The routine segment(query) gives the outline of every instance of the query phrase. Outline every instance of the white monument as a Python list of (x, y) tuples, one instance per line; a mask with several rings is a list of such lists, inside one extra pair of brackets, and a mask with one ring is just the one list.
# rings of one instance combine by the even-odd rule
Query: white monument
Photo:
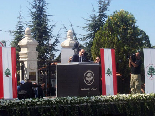
[(67, 35), (67, 39), (63, 42), (61, 44), (62, 49), (61, 50), (61, 63), (68, 63), (69, 57), (72, 57), (74, 54), (74, 50), (71, 48), (73, 48), (75, 43), (76, 43), (76, 40), (73, 39), (73, 32), (70, 30), (68, 30)]
[[(32, 38), (31, 34), (31, 30), (28, 28), (26, 28), (25, 33), (25, 38), (22, 39), (18, 44), (21, 48), (21, 52), (20, 50), (19, 55), (20, 59), (19, 60), (23, 62), (24, 70), (25, 71), (20, 70), (20, 82), (22, 79), (22, 72), (24, 72), (24, 79), (26, 82), (28, 78), (29, 79), (33, 82), (37, 82), (38, 84), (38, 70), (37, 63), (38, 51), (37, 53), (36, 48), (38, 44), (38, 42)], [(22, 64), (23, 63), (20, 63), (20, 67)]]

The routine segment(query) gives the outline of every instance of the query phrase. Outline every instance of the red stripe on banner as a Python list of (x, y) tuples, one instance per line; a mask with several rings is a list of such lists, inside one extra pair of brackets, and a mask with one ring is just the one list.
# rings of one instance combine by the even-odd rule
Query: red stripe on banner
[(3, 43), (1, 41), (0, 43), (0, 47), (4, 47)]
[(12, 88), (13, 98), (17, 98), (17, 84), (16, 71), (16, 48), (12, 47), (11, 48), (11, 55), (12, 69)]
[(105, 76), (105, 69), (104, 56), (104, 49), (100, 49), (101, 60), (101, 64), (102, 78), (102, 95), (106, 95), (106, 89)]
[(113, 49), (111, 49), (112, 63), (113, 77), (113, 87), (114, 95), (118, 94), (117, 93), (117, 82), (116, 73), (116, 69), (115, 56), (115, 50)]
[(0, 99), (4, 98), (4, 94), (3, 85), (3, 70), (2, 57), (2, 47), (0, 47)]

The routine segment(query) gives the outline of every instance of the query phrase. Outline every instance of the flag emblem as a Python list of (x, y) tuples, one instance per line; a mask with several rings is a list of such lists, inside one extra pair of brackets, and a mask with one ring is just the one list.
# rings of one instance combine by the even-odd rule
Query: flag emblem
[(7, 77), (11, 76), (10, 70), (7, 68), (5, 71), (5, 76)]
[(110, 68), (108, 68), (106, 73), (108, 77), (109, 76), (112, 75), (112, 71), (110, 71)]
[(154, 64), (149, 64), (146, 68), (146, 73), (147, 71), (146, 75), (151, 81), (154, 77), (155, 73), (155, 66), (152, 65)]

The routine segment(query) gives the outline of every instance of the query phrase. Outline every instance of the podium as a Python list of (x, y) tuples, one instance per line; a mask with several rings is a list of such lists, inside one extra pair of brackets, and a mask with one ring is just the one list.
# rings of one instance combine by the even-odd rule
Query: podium
[(100, 65), (95, 63), (83, 62), (79, 63), (74, 62), (70, 63), (62, 64), (57, 64), (56, 71), (57, 74), (56, 75), (57, 86), (56, 95), (58, 97), (76, 96), (82, 97), (89, 96), (93, 96), (100, 95), (100, 92), (99, 87), (101, 79), (100, 72)]

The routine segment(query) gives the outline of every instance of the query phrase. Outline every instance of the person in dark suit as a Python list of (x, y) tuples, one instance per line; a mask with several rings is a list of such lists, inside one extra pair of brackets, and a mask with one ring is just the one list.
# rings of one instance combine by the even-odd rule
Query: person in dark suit
[(38, 87), (38, 85), (36, 84), (32, 84), (31, 80), (29, 78), (25, 84), (24, 83), (25, 89), (26, 92), (27, 90), (26, 97), (27, 98), (34, 98), (35, 96), (34, 89), (33, 91), (32, 87)]
[(38, 98), (43, 98), (43, 90), (41, 86), (42, 85), (39, 85), (38, 90)]
[(87, 57), (85, 54), (85, 50), (83, 49), (82, 48), (79, 52), (79, 54), (74, 54), (72, 60), (72, 62), (88, 62)]

